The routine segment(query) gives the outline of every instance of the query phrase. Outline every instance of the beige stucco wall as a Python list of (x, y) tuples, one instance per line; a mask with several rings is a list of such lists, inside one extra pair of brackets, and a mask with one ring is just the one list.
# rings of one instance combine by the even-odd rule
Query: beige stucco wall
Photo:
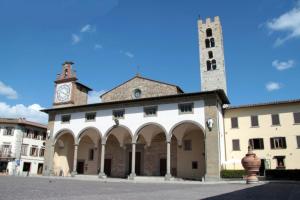
[[(80, 141), (78, 148), (78, 161), (84, 161), (84, 174), (97, 174), (97, 171), (100, 163), (99, 156), (99, 151), (98, 144), (95, 146), (94, 142), (87, 136), (84, 136)], [(89, 153), (90, 149), (94, 149), (94, 158), (93, 160), (89, 160)]]
[[(192, 144), (192, 150), (190, 151), (185, 151), (183, 146), (178, 146), (177, 144), (177, 176), (179, 177), (191, 179), (196, 179), (201, 180), (203, 177), (205, 173), (205, 163), (204, 150), (205, 152), (204, 143), (204, 136), (202, 132), (202, 131), (197, 130), (199, 131), (192, 131), (184, 136), (183, 141), (186, 140), (191, 140)], [(193, 160), (198, 162), (198, 169), (192, 169), (192, 164)]]
[[(242, 169), (240, 162), (243, 156), (247, 153), (248, 141), (251, 138), (263, 138), (264, 142), (264, 149), (254, 151), (260, 159), (265, 159), (270, 167), (270, 168), (275, 169), (277, 165), (276, 159), (273, 159), (274, 156), (286, 156), (285, 161), (286, 169), (300, 169), (300, 164), (299, 160), (300, 156), (300, 149), (297, 148), (296, 136), (300, 134), (300, 124), (294, 124), (293, 112), (300, 112), (300, 103), (289, 103), (287, 104), (279, 104), (233, 109), (226, 109), (224, 121), (225, 123), (225, 130), (226, 164), (222, 168), (231, 169)], [(287, 148), (285, 149), (271, 149), (270, 144), (270, 137), (285, 137)], [(278, 112), (280, 119), (280, 126), (272, 126), (271, 114), (277, 114)], [(240, 139), (240, 151), (232, 151), (232, 139)], [(251, 115), (258, 115), (259, 127), (251, 128)], [(231, 117), (238, 117), (238, 122), (239, 128), (231, 129)]]
[[(66, 176), (70, 176), (72, 171), (73, 171), (73, 166), (74, 146), (74, 142), (73, 138), (70, 134), (66, 134), (62, 136), (61, 135), (60, 139), (63, 143), (63, 148), (61, 147), (59, 147), (59, 143), (58, 141), (55, 145), (54, 151), (53, 166), (54, 175), (58, 176), (61, 175)], [(59, 174), (62, 170), (63, 174)]]

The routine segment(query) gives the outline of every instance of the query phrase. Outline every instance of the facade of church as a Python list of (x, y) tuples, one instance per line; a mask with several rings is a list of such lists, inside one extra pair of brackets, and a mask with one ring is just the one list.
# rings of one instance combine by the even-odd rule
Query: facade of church
[(191, 93), (185, 93), (178, 86), (146, 78), (138, 75), (105, 93), (101, 97), (101, 103), (87, 104), (87, 95), (91, 89), (79, 82), (70, 62), (64, 62), (62, 73), (56, 78), (55, 100), (52, 108), (43, 111), (49, 114), (48, 134), (45, 158), (44, 175), (71, 176), (82, 174), (97, 175), (101, 178), (110, 177), (117, 177), (135, 179), (136, 176), (163, 176), (167, 181), (174, 177), (187, 179), (206, 180), (219, 180), (221, 169), (231, 168), (240, 168), (240, 166), (232, 167), (231, 163), (247, 151), (241, 151), (237, 155), (227, 149), (231, 149), (231, 134), (227, 118), (238, 117), (234, 115), (235, 109), (225, 106), (230, 103), (226, 95), (227, 91), (222, 30), (219, 18), (215, 16), (214, 20), (198, 21), (201, 71), (201, 92)]

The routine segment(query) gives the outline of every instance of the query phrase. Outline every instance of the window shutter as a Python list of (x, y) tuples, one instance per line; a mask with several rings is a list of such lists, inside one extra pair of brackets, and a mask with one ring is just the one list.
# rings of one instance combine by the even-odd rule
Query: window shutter
[(231, 124), (232, 128), (238, 128), (238, 118), (236, 117), (232, 117), (231, 120)]
[(287, 138), (283, 137), (282, 136), (283, 148), (286, 148), (286, 139)]
[(274, 149), (274, 138), (270, 138), (270, 141), (271, 149)]
[(300, 148), (300, 136), (296, 136), (297, 138), (297, 148)]
[(260, 141), (261, 145), (260, 143), (261, 149), (264, 149), (264, 144), (263, 139), (260, 139)]

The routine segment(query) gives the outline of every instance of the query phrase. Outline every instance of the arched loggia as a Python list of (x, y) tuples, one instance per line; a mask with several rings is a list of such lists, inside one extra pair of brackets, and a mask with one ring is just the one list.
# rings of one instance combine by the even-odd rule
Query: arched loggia
[[(194, 121), (188, 121), (183, 121), (176, 124), (172, 127), (169, 134), (170, 134), (173, 140), (172, 141), (176, 138), (177, 144), (176, 152), (177, 156), (176, 172), (178, 178), (193, 179), (200, 180), (204, 177), (206, 164), (205, 163), (205, 135), (204, 128), (198, 123)], [(173, 152), (170, 153), (173, 154)]]
[(53, 171), (54, 175), (59, 176), (70, 176), (73, 170), (74, 152), (74, 147), (76, 143), (76, 139), (73, 132), (71, 130), (67, 129), (63, 129), (59, 131), (54, 135), (54, 148), (53, 167)]

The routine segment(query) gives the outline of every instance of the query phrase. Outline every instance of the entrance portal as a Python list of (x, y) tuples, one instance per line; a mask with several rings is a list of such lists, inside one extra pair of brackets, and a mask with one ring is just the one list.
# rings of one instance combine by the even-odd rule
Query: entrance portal
[(160, 161), (160, 176), (165, 176), (166, 172), (166, 159), (165, 158), (161, 158)]
[(112, 159), (105, 159), (104, 168), (104, 172), (107, 176), (111, 176), (111, 163)]
[(78, 161), (77, 164), (77, 170), (76, 170), (78, 174), (84, 174), (84, 161)]

